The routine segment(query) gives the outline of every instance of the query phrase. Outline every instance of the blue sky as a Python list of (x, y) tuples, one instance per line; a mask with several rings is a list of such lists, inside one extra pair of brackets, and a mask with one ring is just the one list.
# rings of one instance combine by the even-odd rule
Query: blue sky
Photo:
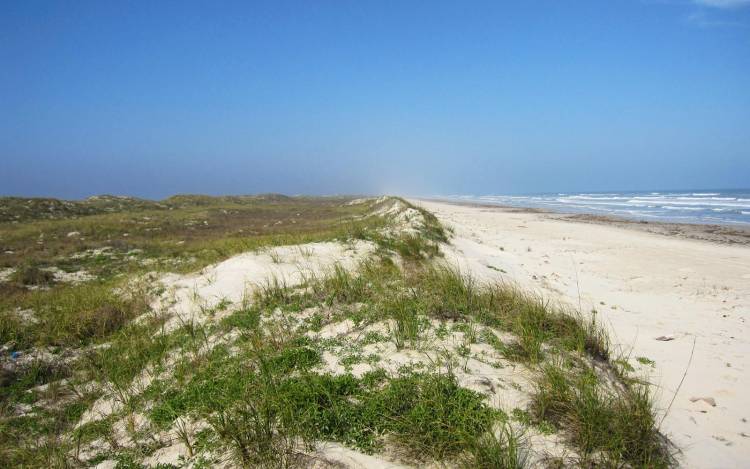
[(409, 1), (133, 2), (44, 2), (25, 0), (0, 4), (0, 194), (77, 198), (104, 192), (160, 198), (177, 192), (227, 194), (269, 192), (324, 194), (338, 193), (471, 194), (571, 191), (750, 187), (750, 0), (633, 0), (466, 2)]

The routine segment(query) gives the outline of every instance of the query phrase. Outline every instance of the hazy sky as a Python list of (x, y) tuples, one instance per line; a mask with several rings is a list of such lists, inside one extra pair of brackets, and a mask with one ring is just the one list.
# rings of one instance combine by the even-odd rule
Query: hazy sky
[(18, 0), (0, 3), (0, 195), (49, 195), (76, 199), (101, 192), (156, 197), (182, 192), (222, 194), (268, 192), (327, 194), (334, 193), (478, 194), (621, 189), (729, 188), (750, 186), (750, 0), (432, 1), (162, 2)]

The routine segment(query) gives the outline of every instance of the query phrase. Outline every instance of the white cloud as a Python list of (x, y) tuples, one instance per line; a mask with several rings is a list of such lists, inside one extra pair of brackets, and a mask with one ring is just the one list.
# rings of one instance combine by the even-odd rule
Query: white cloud
[(694, 0), (694, 3), (701, 5), (706, 6), (721, 8), (736, 8), (746, 6), (750, 6), (750, 0)]

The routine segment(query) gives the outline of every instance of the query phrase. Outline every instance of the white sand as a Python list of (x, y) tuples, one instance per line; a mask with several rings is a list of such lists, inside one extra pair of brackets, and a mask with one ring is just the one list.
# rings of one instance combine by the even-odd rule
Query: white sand
[[(695, 339), (694, 355), (683, 384), (661, 429), (684, 452), (678, 457), (685, 467), (748, 467), (750, 456), (750, 342), (746, 320), (750, 314), (750, 247), (722, 245), (705, 241), (681, 239), (614, 226), (566, 221), (548, 215), (423, 201), (416, 201), (456, 231), (452, 244), (446, 251), (446, 257), (481, 279), (504, 279), (541, 293), (550, 299), (563, 301), (584, 311), (597, 310), (601, 319), (610, 325), (614, 339), (630, 356), (639, 373), (646, 373), (657, 388), (658, 405), (664, 411), (672, 399), (688, 364)], [(634, 357), (645, 357), (655, 361), (654, 367), (638, 364)], [(666, 341), (655, 340), (662, 336), (673, 339)]]
[(368, 455), (363, 453), (346, 447), (337, 443), (328, 442), (318, 443), (318, 448), (311, 456), (313, 461), (308, 467), (315, 469), (343, 468), (354, 469), (404, 469), (412, 466), (406, 466), (388, 460), (378, 456)]
[(166, 325), (166, 330), (172, 330), (191, 320), (200, 323), (212, 318), (204, 314), (223, 301), (235, 306), (256, 288), (274, 279), (288, 286), (298, 285), (311, 275), (322, 275), (338, 264), (347, 270), (356, 267), (359, 262), (374, 250), (374, 244), (367, 242), (359, 241), (348, 245), (336, 242), (314, 243), (276, 247), (263, 252), (250, 252), (234, 256), (218, 264), (208, 267), (197, 274), (189, 275), (170, 274), (162, 278), (162, 283), (168, 288), (169, 294), (162, 297), (156, 308), (167, 307), (173, 315)]

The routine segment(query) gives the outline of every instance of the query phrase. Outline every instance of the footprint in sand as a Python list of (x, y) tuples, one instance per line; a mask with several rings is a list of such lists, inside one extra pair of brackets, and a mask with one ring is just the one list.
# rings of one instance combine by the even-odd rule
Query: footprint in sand
[(689, 400), (694, 403), (698, 402), (702, 402), (712, 407), (716, 407), (716, 402), (714, 398), (712, 397), (691, 397)]

